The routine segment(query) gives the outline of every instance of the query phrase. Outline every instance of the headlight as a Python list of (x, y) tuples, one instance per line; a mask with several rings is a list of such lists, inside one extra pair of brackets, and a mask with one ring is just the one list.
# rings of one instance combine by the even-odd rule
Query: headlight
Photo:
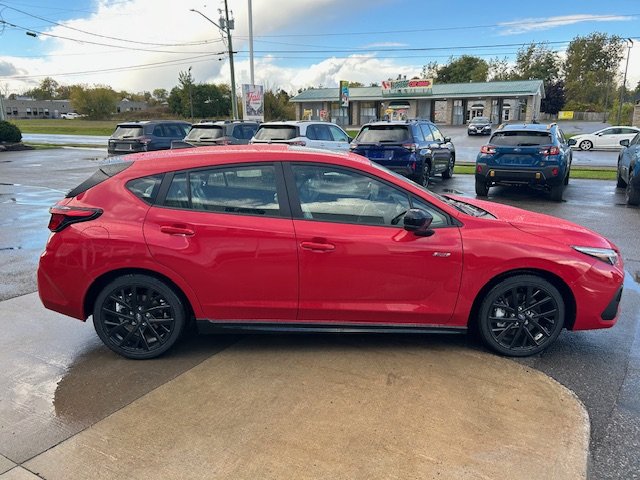
[(580, 252), (598, 259), (602, 261), (611, 265), (615, 265), (618, 261), (618, 256), (617, 252), (612, 249), (608, 249), (602, 248), (591, 247), (573, 246), (574, 249)]

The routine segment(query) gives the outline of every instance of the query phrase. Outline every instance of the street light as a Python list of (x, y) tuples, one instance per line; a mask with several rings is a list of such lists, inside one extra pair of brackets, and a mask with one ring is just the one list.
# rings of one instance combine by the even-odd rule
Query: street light
[(238, 113), (235, 86), (235, 77), (233, 52), (231, 32), (230, 31), (233, 27), (234, 20), (229, 18), (229, 13), (227, 0), (224, 1), (225, 7), (225, 15), (223, 18), (221, 10), (219, 20), (220, 24), (216, 23), (203, 13), (195, 9), (189, 9), (191, 11), (199, 14), (219, 29), (227, 38), (228, 50), (230, 62), (231, 86), (232, 110), (233, 120), (238, 119)]
[(191, 74), (192, 66), (190, 66), (188, 70), (189, 74), (189, 93), (190, 107), (191, 121), (193, 122), (194, 115), (193, 108), (192, 87), (192, 83), (193, 83)]
[(626, 82), (628, 66), (629, 62), (630, 52), (634, 42), (631, 38), (627, 38), (628, 44), (627, 46), (628, 50), (625, 69), (624, 73), (624, 77), (622, 87), (620, 91), (619, 105), (617, 121), (618, 126), (621, 122), (622, 109), (623, 95), (626, 91)]

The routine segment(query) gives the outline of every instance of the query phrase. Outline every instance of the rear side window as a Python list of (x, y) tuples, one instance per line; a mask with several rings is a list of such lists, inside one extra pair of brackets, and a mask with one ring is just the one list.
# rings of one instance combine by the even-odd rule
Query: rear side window
[(275, 141), (282, 140), (290, 140), (298, 136), (298, 130), (296, 126), (282, 125), (261, 126), (256, 133), (255, 138), (257, 140)]
[(143, 135), (143, 130), (142, 126), (129, 126), (123, 125), (125, 126), (118, 126), (115, 131), (112, 135), (112, 138), (121, 139), (131, 138), (135, 138), (139, 137)]
[(162, 174), (135, 179), (128, 182), (126, 186), (136, 196), (147, 203), (153, 204), (156, 198), (163, 176)]
[(224, 128), (220, 126), (215, 126), (207, 126), (193, 127), (189, 132), (185, 139), (187, 141), (211, 140), (223, 137), (224, 135)]
[(358, 135), (357, 140), (364, 143), (399, 143), (411, 141), (411, 135), (407, 126), (403, 125), (376, 125), (372, 126), (365, 126)]
[(490, 143), (497, 146), (519, 146), (523, 147), (528, 146), (535, 146), (552, 144), (552, 139), (549, 132), (535, 131), (504, 131), (502, 132), (496, 132), (491, 138)]
[[(130, 167), (134, 163), (129, 161), (119, 161), (119, 162), (106, 165), (102, 167), (86, 180), (76, 187), (67, 193), (66, 198), (72, 198), (84, 192), (110, 178)], [(113, 159), (120, 157), (113, 157)]]

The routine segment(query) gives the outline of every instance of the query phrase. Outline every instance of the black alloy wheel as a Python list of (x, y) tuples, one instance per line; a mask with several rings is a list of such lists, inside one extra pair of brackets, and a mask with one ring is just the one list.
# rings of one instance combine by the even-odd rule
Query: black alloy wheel
[(565, 309), (564, 302), (560, 293), (551, 283), (537, 276), (531, 275), (517, 275), (501, 282), (489, 291), (482, 303), (479, 319), (479, 329), (483, 342), (490, 348), (499, 353), (509, 356), (522, 357), (537, 354), (549, 347), (557, 338), (564, 326)]
[(147, 359), (157, 357), (171, 348), (181, 335), (185, 322), (185, 309), (183, 303), (173, 290), (160, 280), (150, 276), (138, 274), (134, 274), (121, 277), (108, 284), (97, 297), (94, 307), (93, 322), (97, 333), (106, 346), (122, 356), (133, 359)]
[(421, 173), (417, 176), (417, 183), (421, 185), (426, 188), (428, 188), (431, 172), (431, 165), (427, 160), (423, 161), (423, 169)]
[(449, 179), (453, 176), (455, 164), (455, 157), (451, 156), (449, 159), (448, 163), (447, 168), (446, 170), (442, 172), (442, 175), (443, 179)]

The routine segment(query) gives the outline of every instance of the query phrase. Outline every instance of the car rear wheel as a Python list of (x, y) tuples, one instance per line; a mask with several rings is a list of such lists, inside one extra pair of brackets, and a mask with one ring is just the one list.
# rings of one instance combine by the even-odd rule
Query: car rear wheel
[(501, 282), (491, 289), (482, 302), (479, 315), (479, 332), (484, 343), (493, 350), (504, 355), (520, 357), (536, 354), (546, 349), (556, 340), (564, 325), (565, 307), (561, 294), (551, 283), (537, 276), (531, 275), (517, 275)]
[(633, 181), (633, 177), (630, 176), (626, 188), (626, 194), (625, 192), (626, 199), (626, 204), (636, 206), (640, 205), (640, 190), (634, 186)]
[(455, 157), (451, 156), (449, 159), (447, 168), (446, 170), (442, 172), (442, 177), (445, 179), (450, 179), (453, 175), (455, 164)]
[(424, 164), (422, 173), (417, 176), (416, 181), (419, 184), (426, 188), (428, 187), (431, 173), (431, 166), (429, 162), (425, 161)]
[(593, 144), (591, 141), (587, 140), (584, 140), (579, 143), (579, 148), (586, 151), (590, 150), (593, 148)]
[(96, 299), (93, 314), (93, 322), (97, 333), (106, 346), (122, 356), (133, 359), (147, 359), (157, 357), (173, 346), (180, 336), (185, 324), (186, 310), (182, 301), (173, 289), (158, 279), (147, 275), (133, 274), (118, 278), (105, 286)]
[(564, 186), (565, 188), (564, 181), (562, 184), (558, 185), (552, 186), (550, 190), (550, 196), (551, 200), (559, 202), (563, 200)]
[(481, 197), (485, 197), (488, 195), (489, 187), (486, 181), (480, 179), (476, 179), (475, 182), (475, 187), (476, 195)]
[(623, 179), (620, 173), (620, 169), (618, 167), (617, 176), (617, 182), (616, 187), (619, 188), (624, 188), (628, 185), (627, 184)]

